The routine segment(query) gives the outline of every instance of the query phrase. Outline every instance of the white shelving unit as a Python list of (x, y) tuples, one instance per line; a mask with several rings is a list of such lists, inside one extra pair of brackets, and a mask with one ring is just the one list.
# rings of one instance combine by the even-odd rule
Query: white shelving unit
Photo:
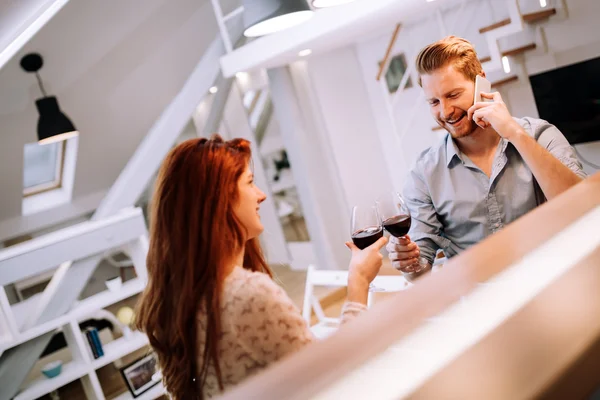
[[(82, 383), (89, 399), (105, 399), (95, 371), (127, 355), (148, 345), (148, 337), (137, 330), (129, 334), (107, 343), (103, 343), (104, 355), (97, 359), (93, 359), (87, 340), (79, 328), (79, 322), (93, 312), (139, 293), (143, 290), (145, 284), (141, 279), (137, 278), (124, 283), (118, 292), (111, 292), (107, 290), (92, 296), (77, 303), (71, 311), (64, 316), (27, 330), (22, 333), (15, 339), (4, 345), (1, 351), (13, 347), (33, 338), (56, 329), (62, 328), (69, 348), (73, 357), (73, 361), (64, 364), (61, 374), (54, 378), (47, 378), (43, 376), (30, 383), (16, 396), (14, 400), (33, 400), (76, 380), (82, 378)], [(11, 307), (18, 327), (29, 307), (34, 307), (39, 299), (35, 297)], [(158, 385), (137, 399), (153, 399), (164, 393), (163, 385)], [(128, 393), (124, 393), (117, 398), (134, 398)]]
[[(116, 361), (148, 345), (148, 337), (138, 330), (111, 341), (103, 339), (104, 356), (94, 359), (86, 337), (78, 324), (98, 311), (139, 293), (145, 288), (147, 278), (146, 263), (148, 240), (143, 215), (139, 209), (128, 209), (104, 220), (90, 221), (52, 233), (23, 244), (0, 251), (0, 269), (12, 272), (0, 276), (0, 353), (23, 344), (37, 337), (60, 330), (64, 333), (68, 348), (47, 356), (35, 366), (35, 371), (46, 361), (60, 360), (64, 362), (61, 373), (53, 378), (37, 377), (37, 372), (31, 372), (32, 380), (25, 382), (13, 400), (34, 400), (80, 378), (87, 400), (104, 400), (105, 398), (96, 370)], [(53, 266), (102, 253), (114, 249), (127, 252), (132, 260), (138, 277), (123, 283), (118, 291), (105, 290), (75, 303), (67, 313), (51, 320), (36, 324), (49, 293), (38, 295), (10, 306), (3, 287), (26, 277), (42, 273)], [(166, 392), (160, 383), (137, 399), (154, 399)], [(127, 392), (119, 395), (120, 399), (134, 398)]]
[[(70, 312), (60, 317), (43, 324), (31, 328), (19, 333), (19, 335), (11, 340), (7, 341), (3, 344), (0, 341), (0, 353), (10, 348), (20, 344), (66, 325), (73, 320), (80, 320), (95, 311), (115, 303), (139, 293), (143, 290), (145, 284), (140, 278), (136, 278), (124, 283), (118, 292), (111, 292), (106, 290), (83, 300), (76, 304)], [(40, 296), (34, 296), (24, 301), (11, 306), (12, 313), (16, 321), (17, 326), (20, 328), (30, 309), (34, 308)]]

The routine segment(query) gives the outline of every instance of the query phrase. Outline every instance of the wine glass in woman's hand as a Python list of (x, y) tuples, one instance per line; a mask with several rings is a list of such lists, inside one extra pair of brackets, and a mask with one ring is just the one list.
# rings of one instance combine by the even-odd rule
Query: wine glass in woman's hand
[(383, 236), (383, 230), (380, 219), (377, 213), (377, 209), (375, 206), (365, 207), (355, 206), (352, 211), (351, 222), (351, 238), (355, 245), (361, 250), (366, 248), (374, 243)]

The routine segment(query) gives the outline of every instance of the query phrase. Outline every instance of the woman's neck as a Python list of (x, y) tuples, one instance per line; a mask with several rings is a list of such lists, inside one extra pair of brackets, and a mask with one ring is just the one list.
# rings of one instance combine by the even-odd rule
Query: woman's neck
[(244, 253), (244, 248), (241, 249), (237, 251), (235, 251), (230, 260), (227, 264), (226, 267), (225, 276), (229, 276), (230, 273), (238, 266), (243, 267)]

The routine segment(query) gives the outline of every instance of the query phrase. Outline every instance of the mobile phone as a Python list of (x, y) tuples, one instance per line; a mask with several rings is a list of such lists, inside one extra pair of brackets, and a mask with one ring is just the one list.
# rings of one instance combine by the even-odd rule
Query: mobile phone
[(478, 102), (487, 101), (493, 101), (490, 99), (482, 99), (481, 94), (482, 92), (487, 93), (491, 93), (491, 82), (485, 78), (477, 74), (475, 82), (474, 103)]

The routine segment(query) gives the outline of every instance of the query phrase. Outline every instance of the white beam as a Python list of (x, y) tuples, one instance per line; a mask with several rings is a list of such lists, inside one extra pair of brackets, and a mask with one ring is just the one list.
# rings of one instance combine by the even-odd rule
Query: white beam
[(93, 218), (103, 218), (125, 207), (131, 206), (137, 201), (173, 144), (191, 117), (194, 111), (216, 79), (219, 73), (219, 57), (225, 53), (221, 39), (217, 38), (213, 41), (179, 93), (164, 111), (153, 126), (123, 170), (96, 211)]
[(224, 110), (230, 94), (234, 78), (224, 78), (220, 75), (215, 85), (218, 89), (217, 93), (213, 95), (213, 100), (211, 104), (211, 108), (206, 119), (202, 132), (204, 137), (209, 137), (213, 134), (218, 132), (220, 124), (222, 122)]
[(226, 22), (230, 20), (238, 15), (242, 14), (244, 10), (243, 6), (240, 6), (228, 14), (223, 17), (224, 21)]
[[(292, 166), (292, 172), (312, 245), (318, 261), (318, 269), (336, 269), (345, 267), (344, 263), (348, 258), (348, 251), (344, 260), (344, 253), (334, 253), (333, 249), (343, 248), (343, 242), (347, 237), (342, 238), (335, 234), (330, 234), (329, 226), (336, 230), (346, 225), (336, 218), (335, 212), (328, 213), (327, 206), (318, 195), (325, 193), (318, 190), (319, 184), (323, 184), (331, 172), (328, 167), (324, 169), (322, 165), (327, 165), (319, 156), (318, 143), (311, 136), (317, 133), (307, 128), (307, 122), (303, 115), (292, 76), (289, 68), (280, 68), (268, 70), (268, 75), (274, 108), (274, 112), (280, 127), (282, 138)], [(336, 208), (338, 214), (343, 206), (338, 203)]]
[(85, 258), (133, 241), (146, 234), (145, 220), (140, 208), (125, 210), (113, 216), (97, 221), (87, 221), (31, 240), (0, 251), (0, 285), (6, 285), (51, 269), (65, 262)]
[[(26, 45), (32, 37), (36, 35), (70, 0), (57, 0), (49, 2), (47, 0), (43, 5), (39, 7), (22, 21), (15, 21), (13, 25), (16, 30), (8, 34), (6, 38), (0, 38), (0, 69), (2, 69), (6, 63)], [(6, 29), (6, 27), (10, 21), (3, 21), (3, 28)]]
[(221, 58), (222, 71), (225, 77), (232, 77), (236, 72), (247, 71), (258, 68), (270, 68), (289, 64), (298, 58), (297, 53), (306, 48), (311, 48), (315, 54), (353, 43), (365, 35), (386, 25), (392, 25), (405, 20), (425, 10), (429, 9), (429, 5), (423, 0), (359, 0), (346, 5), (319, 10), (313, 18), (298, 26), (258, 39), (239, 48)]
[(220, 3), (220, 0), (211, 0), (212, 5), (213, 9), (222, 39), (227, 53), (232, 52), (233, 48), (232, 42), (225, 23), (226, 22), (224, 17)]
[(231, 135), (226, 139), (232, 139), (235, 137), (240, 137), (251, 141), (255, 179), (257, 186), (267, 193), (267, 198), (261, 206), (260, 213), (262, 222), (265, 228), (264, 233), (260, 236), (267, 261), (272, 264), (289, 264), (291, 260), (284, 234), (279, 218), (275, 204), (274, 199), (269, 190), (268, 178), (264, 169), (260, 151), (253, 131), (250, 126), (247, 112), (244, 107), (242, 98), (243, 94), (240, 88), (239, 81), (238, 83), (229, 86), (230, 91), (226, 105), (224, 109), (223, 121)]

